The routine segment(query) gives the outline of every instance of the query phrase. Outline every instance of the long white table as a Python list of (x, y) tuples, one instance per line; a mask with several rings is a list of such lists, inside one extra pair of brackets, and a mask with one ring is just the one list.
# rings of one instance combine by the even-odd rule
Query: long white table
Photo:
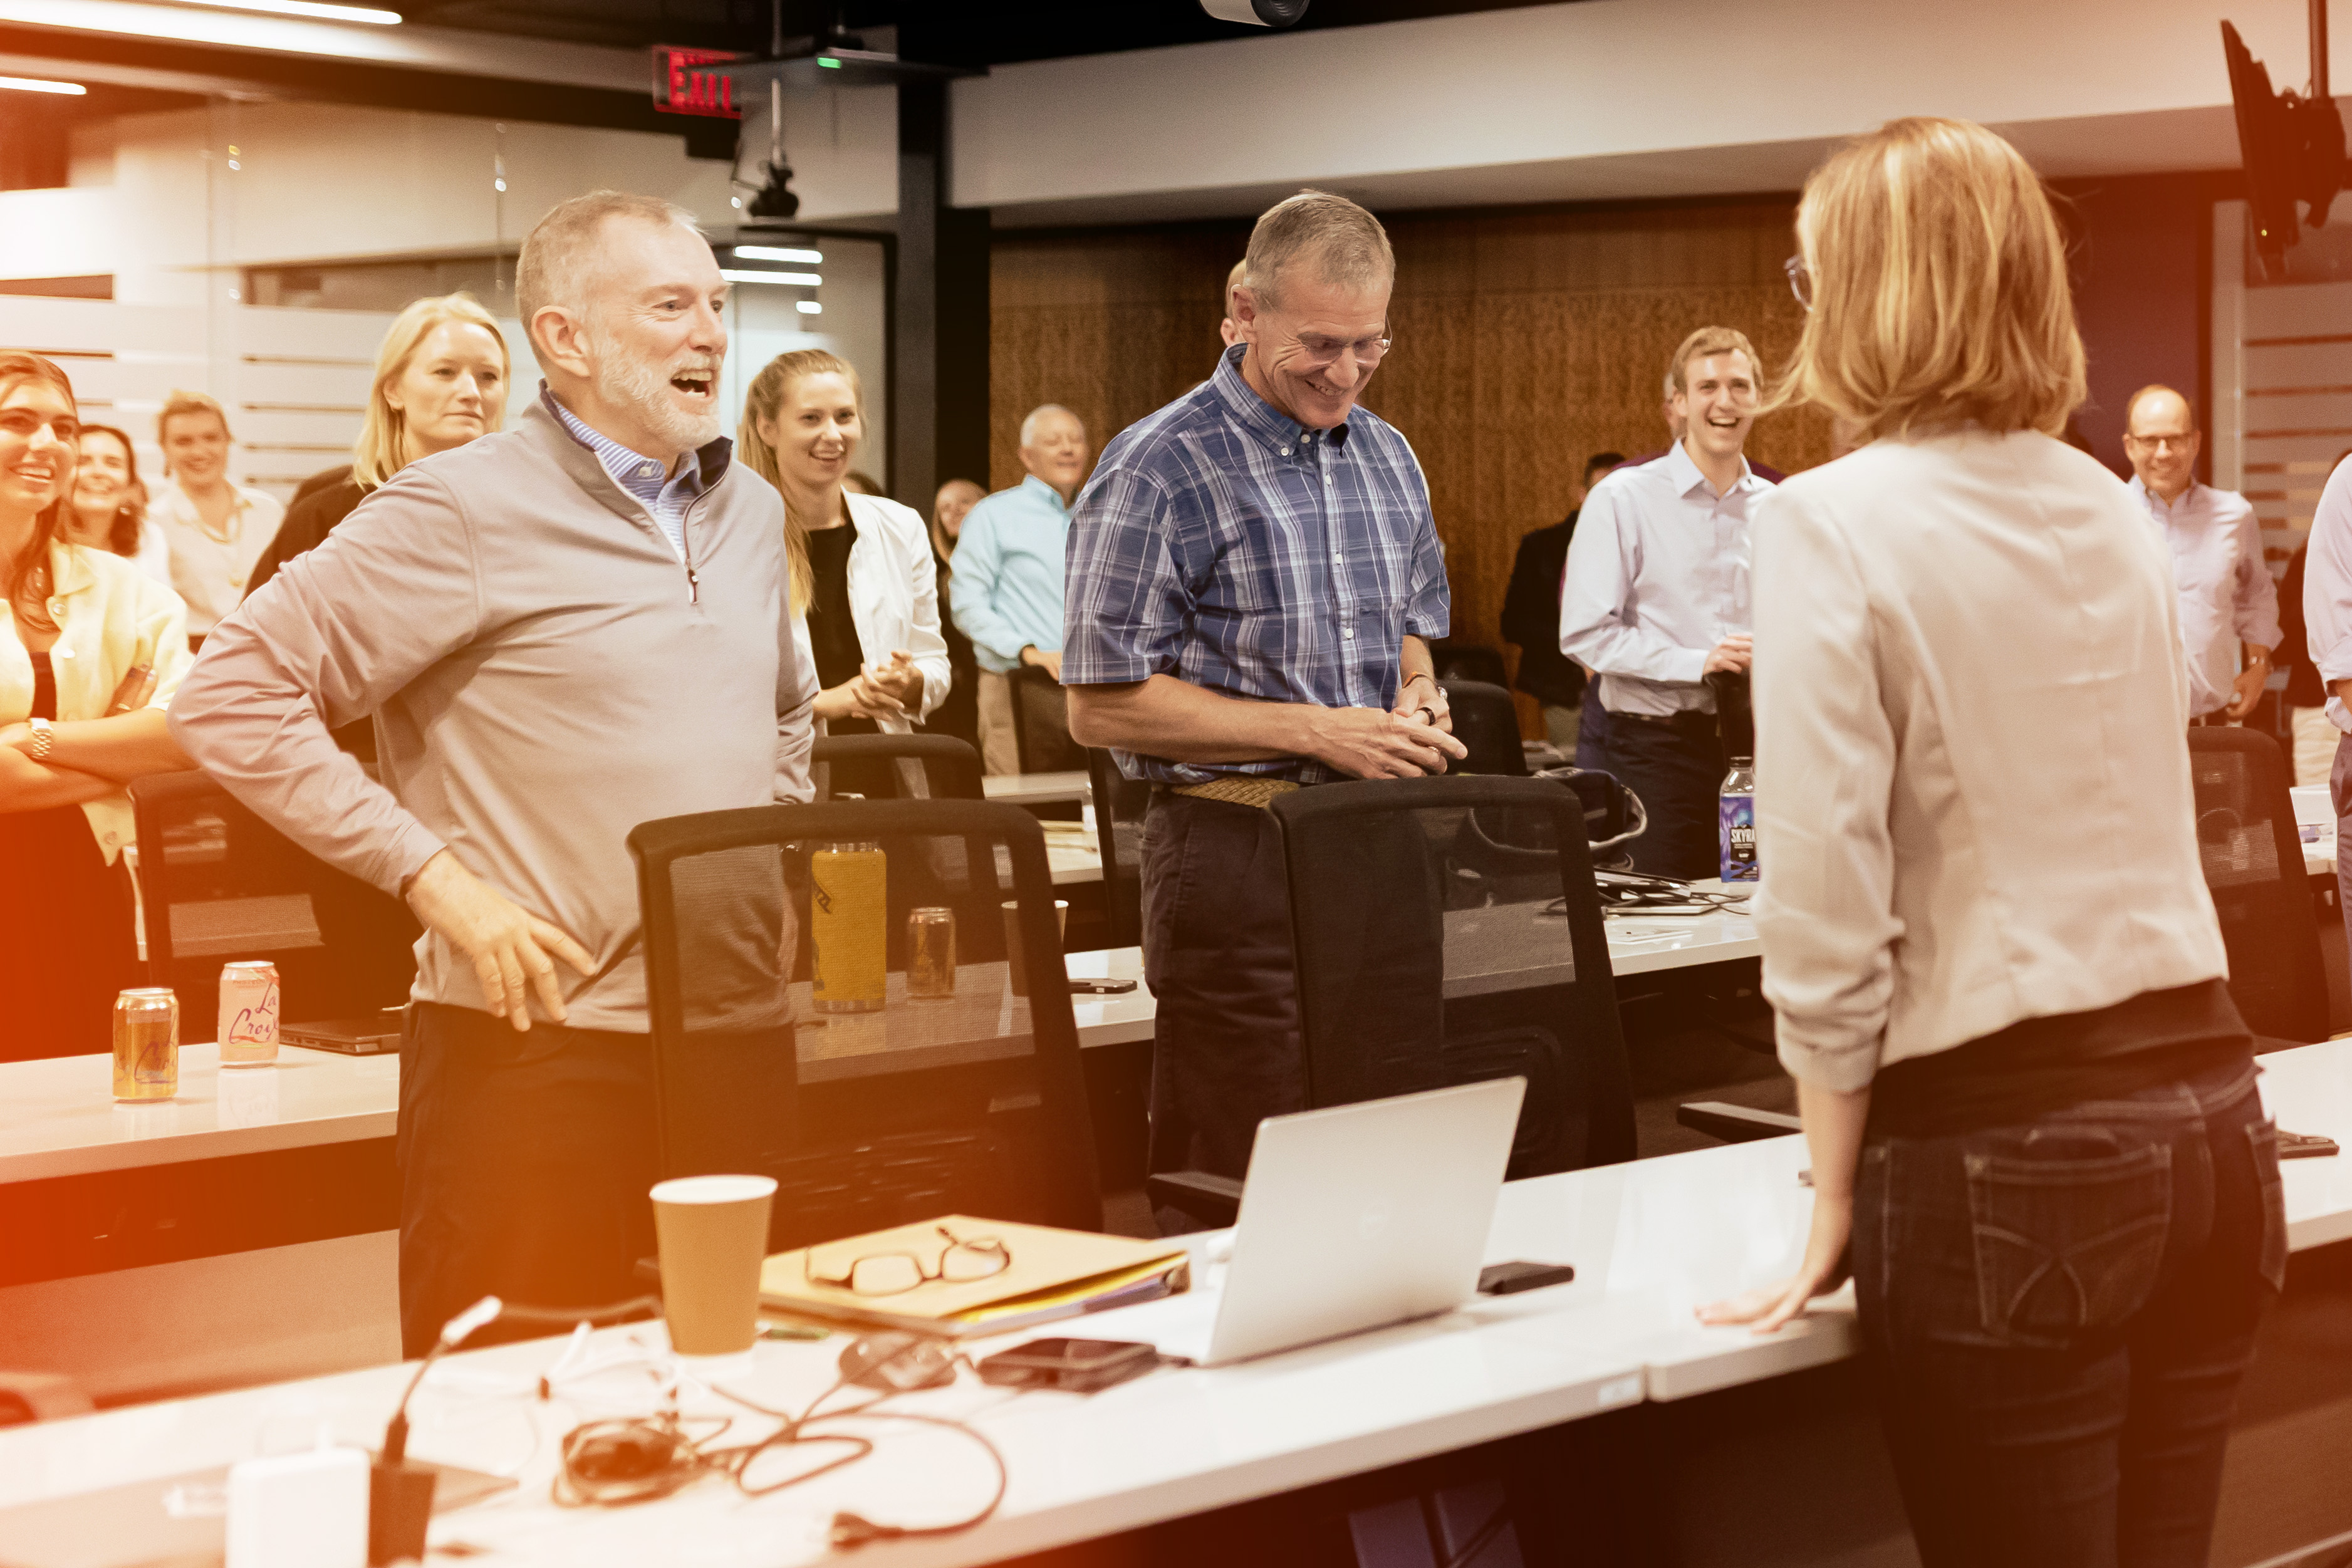
[[(1574, 1284), (1471, 1304), (1439, 1317), (1224, 1369), (1165, 1371), (1090, 1397), (987, 1389), (967, 1375), (953, 1388), (905, 1398), (904, 1408), (974, 1421), (1006, 1455), (1013, 1483), (998, 1517), (969, 1534), (868, 1548), (886, 1565), (976, 1564), (1082, 1541), (1594, 1415), (1641, 1400), (1671, 1401), (1817, 1366), (1854, 1354), (1852, 1309), (1834, 1299), (1773, 1337), (1696, 1324), (1696, 1304), (1785, 1274), (1801, 1252), (1811, 1196), (1797, 1180), (1802, 1144), (1792, 1136), (1512, 1184), (1504, 1189), (1486, 1256), (1572, 1262)], [(486, 1563), (600, 1565), (672, 1560), (785, 1565), (820, 1558), (822, 1524), (839, 1508), (900, 1523), (950, 1519), (984, 1498), (992, 1476), (974, 1448), (951, 1435), (876, 1425), (876, 1455), (810, 1485), (756, 1501), (707, 1481), (666, 1502), (619, 1511), (558, 1510), (546, 1495), (557, 1438), (580, 1418), (649, 1408), (643, 1373), (562, 1385), (551, 1402), (532, 1396), (562, 1343), (544, 1340), (453, 1357), (413, 1407), (412, 1454), (518, 1477), (520, 1489), (436, 1521), (433, 1542), (480, 1549)], [(390, 1367), (0, 1432), (0, 1508), (231, 1462), (324, 1423), (346, 1442), (374, 1441), (406, 1375)], [(2352, 1042), (2334, 1042), (2265, 1057), (2264, 1097), (2297, 1130), (2326, 1132), (2352, 1147)], [(2284, 1176), (2292, 1248), (2300, 1250), (2352, 1236), (2352, 1177), (2342, 1159), (2290, 1162)], [(840, 1337), (817, 1344), (762, 1343), (738, 1390), (773, 1406), (805, 1403), (830, 1383)], [(1081, 1333), (1112, 1338), (1150, 1329), (1150, 1306), (1086, 1319)], [(604, 1330), (600, 1344), (658, 1343), (658, 1329)], [(1200, 1239), (1202, 1290), (1220, 1285), (1208, 1239)], [(724, 1413), (725, 1401), (703, 1396), (689, 1409)]]

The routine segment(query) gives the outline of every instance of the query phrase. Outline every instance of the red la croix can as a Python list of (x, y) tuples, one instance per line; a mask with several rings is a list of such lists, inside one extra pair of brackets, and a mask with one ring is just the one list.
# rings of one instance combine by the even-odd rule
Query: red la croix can
[(220, 984), (217, 1040), (220, 1064), (223, 1068), (274, 1065), (279, 1046), (280, 979), (273, 963), (264, 960), (231, 962), (224, 966)]

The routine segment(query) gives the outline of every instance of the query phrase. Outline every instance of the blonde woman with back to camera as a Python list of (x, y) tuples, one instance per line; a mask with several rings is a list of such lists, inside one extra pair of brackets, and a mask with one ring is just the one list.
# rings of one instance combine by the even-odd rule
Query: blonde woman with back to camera
[[(793, 634), (803, 658), (813, 662), (821, 688), (814, 708), (823, 734), (908, 733), (946, 698), (950, 680), (948, 650), (940, 632), (936, 571), (925, 522), (914, 510), (887, 498), (850, 490), (851, 465), (864, 434), (862, 384), (853, 365), (828, 351), (804, 350), (781, 355), (762, 369), (747, 392), (737, 445), (749, 464), (773, 484), (784, 501)], [(888, 770), (835, 766), (828, 781), (832, 792), (887, 797), (897, 792)]]
[(1773, 1331), (1851, 1270), (1888, 1445), (1923, 1560), (1928, 1565), (2200, 1565), (2206, 1561), (2235, 1391), (2286, 1260), (2274, 1129), (2261, 1111), (2248, 1032), (2228, 994), (2223, 943), (2200, 864), (2185, 727), (2189, 697), (2168, 562), (2123, 485), (2056, 437), (2085, 390), (2061, 233), (2035, 174), (2004, 141), (1969, 122), (1908, 119), (1849, 144), (1807, 182), (1790, 275), (1810, 310), (1783, 399), (1808, 401), (1858, 427), (1865, 445), (1766, 497), (1755, 520), (1754, 686), (1761, 883), (1755, 911), (1782, 1062), (1797, 1080), (1813, 1177), (1814, 1218), (1797, 1275), (1700, 1313)]

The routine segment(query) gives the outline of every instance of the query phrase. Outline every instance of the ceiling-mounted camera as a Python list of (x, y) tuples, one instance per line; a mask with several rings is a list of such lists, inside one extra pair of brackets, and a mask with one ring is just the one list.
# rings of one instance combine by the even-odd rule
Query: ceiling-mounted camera
[(1212, 17), (1234, 23), (1283, 28), (1292, 26), (1304, 17), (1310, 0), (1199, 0), (1202, 9)]

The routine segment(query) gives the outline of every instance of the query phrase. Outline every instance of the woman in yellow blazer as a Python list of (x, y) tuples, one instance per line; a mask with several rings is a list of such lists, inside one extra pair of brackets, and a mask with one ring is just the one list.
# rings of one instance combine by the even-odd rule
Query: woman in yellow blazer
[(139, 983), (130, 879), (120, 851), (133, 839), (130, 779), (191, 766), (166, 731), (164, 707), (189, 664), (183, 602), (127, 559), (62, 538), (58, 524), (72, 490), (79, 423), (69, 379), (52, 362), (31, 353), (0, 350), (0, 580), (6, 587), (7, 635), (0, 636), (0, 1061), (87, 1053), (108, 1049), (108, 1009), (117, 989)]

